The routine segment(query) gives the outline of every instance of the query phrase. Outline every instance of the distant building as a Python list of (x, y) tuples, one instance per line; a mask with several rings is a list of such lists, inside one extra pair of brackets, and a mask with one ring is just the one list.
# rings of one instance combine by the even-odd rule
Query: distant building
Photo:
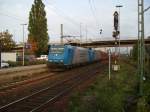
[(15, 52), (17, 56), (22, 56), (23, 52), (23, 45), (19, 44), (14, 48), (13, 47), (12, 52)]
[(2, 52), (1, 55), (1, 60), (7, 62), (5, 61), (9, 61), (16, 62), (17, 60), (17, 56), (15, 52)]

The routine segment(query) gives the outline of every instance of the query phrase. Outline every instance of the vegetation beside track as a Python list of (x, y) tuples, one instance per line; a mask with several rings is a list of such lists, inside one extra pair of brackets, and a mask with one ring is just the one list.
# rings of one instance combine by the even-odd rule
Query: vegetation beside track
[[(145, 48), (145, 61), (144, 65), (145, 63), (144, 68), (145, 72), (144, 76), (146, 80), (144, 81), (143, 86), (143, 96), (138, 99), (137, 106), (137, 112), (150, 112), (150, 46), (148, 45), (146, 45)], [(138, 58), (138, 46), (137, 44), (133, 47), (132, 58), (133, 60), (131, 61), (137, 65), (138, 60), (137, 56)]]
[[(44, 60), (37, 60), (35, 61), (30, 61), (32, 62), (26, 61), (24, 62), (24, 66), (34, 65), (45, 64), (48, 62)], [(14, 62), (10, 61), (6, 62), (9, 63), (10, 68), (11, 67), (15, 67), (22, 66), (22, 61)]]
[[(110, 82), (108, 79), (108, 72), (109, 71), (105, 70), (104, 77), (98, 77), (96, 82), (88, 89), (83, 93), (76, 93), (73, 95), (69, 104), (69, 112), (149, 112), (148, 107), (148, 102), (145, 97), (148, 97), (148, 95), (145, 96), (141, 98), (138, 97), (137, 86), (138, 81), (137, 72), (136, 74), (137, 69), (133, 66), (124, 62), (121, 62), (121, 70), (118, 72), (113, 72), (112, 75)], [(150, 86), (149, 82), (145, 82), (144, 85), (145, 91), (147, 94), (150, 93), (150, 90), (147, 88), (150, 88)]]

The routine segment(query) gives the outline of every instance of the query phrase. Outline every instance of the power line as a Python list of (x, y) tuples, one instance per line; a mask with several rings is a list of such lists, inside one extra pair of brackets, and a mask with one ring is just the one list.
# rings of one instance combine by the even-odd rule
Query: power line
[[(71, 18), (72, 17), (66, 16), (66, 14), (62, 11), (60, 11), (62, 10), (57, 7), (53, 5), (54, 6), (50, 5), (50, 3), (45, 0), (45, 3), (49, 5), (46, 6), (53, 10), (55, 10), (55, 11), (57, 15), (62, 17), (63, 15), (63, 19), (64, 17), (67, 21), (68, 20), (74, 24), (78, 25), (80, 23), (78, 23)], [(57, 12), (58, 9), (59, 12)], [(51, 6), (51, 7), (50, 8), (50, 6)]]
[[(55, 12), (58, 16), (63, 17), (66, 21), (67, 19), (67, 23), (69, 21), (71, 23), (76, 26), (76, 28), (80, 29), (79, 28), (79, 26), (81, 22), (78, 22), (76, 21), (71, 17), (65, 14), (62, 10), (62, 9), (59, 8), (53, 5), (54, 6), (50, 5), (51, 3), (45, 0), (45, 3), (49, 5), (47, 7), (53, 10), (54, 12), (55, 10)], [(91, 29), (91, 31), (93, 30), (95, 29)], [(89, 33), (94, 34), (92, 32)], [(80, 32), (78, 31), (77, 31), (78, 33)], [(51, 7), (50, 8), (50, 6), (51, 6)], [(58, 11), (59, 11), (59, 12), (58, 13)], [(72, 27), (71, 26), (71, 28), (72, 28)], [(91, 28), (91, 27), (90, 26), (90, 28)], [(94, 36), (94, 35), (93, 34), (93, 36)]]
[[(53, 6), (50, 5), (50, 3), (45, 0), (45, 3), (48, 4), (47, 7), (51, 9), (56, 12), (55, 12), (59, 16), (63, 17), (66, 20), (75, 25), (77, 28), (79, 28), (80, 23), (76, 22), (74, 19), (64, 13), (60, 8), (57, 8), (56, 6), (53, 5)], [(57, 11), (57, 10), (59, 10)], [(58, 12), (58, 11), (60, 11)], [(51, 7), (50, 6), (51, 6)], [(79, 32), (78, 32), (79, 33)], [(92, 32), (91, 32), (92, 33)]]
[(93, 0), (92, 0), (93, 6), (96, 12), (96, 10), (97, 10), (95, 5), (95, 1)]
[[(99, 32), (100, 24), (97, 16), (96, 15), (96, 9), (97, 11), (94, 0), (89, 0), (89, 3), (90, 7), (93, 17), (95, 20), (96, 25), (98, 25), (98, 30), (97, 31)], [(98, 33), (98, 34), (99, 34), (100, 33)]]
[[(44, 2), (49, 5), (46, 6), (51, 9), (59, 16), (63, 18), (73, 24), (77, 26), (79, 26), (79, 25), (76, 21), (72, 20), (69, 16), (65, 16), (64, 12), (61, 11), (61, 10), (54, 6), (53, 7), (50, 5), (51, 4), (46, 1)], [(60, 12), (57, 11), (58, 9), (59, 11)], [(50, 6), (51, 6), (51, 7), (50, 8)]]
[(148, 11), (150, 8), (150, 6), (144, 10), (144, 12)]
[[(89, 3), (92, 14), (96, 22), (96, 24), (99, 24), (98, 19), (95, 13), (96, 9), (95, 5), (93, 5), (92, 6), (92, 1), (94, 0), (90, 1), (92, 0), (89, 0)], [(95, 8), (92, 7), (94, 6)], [(94, 10), (95, 9), (95, 12)]]
[(24, 20), (19, 18), (15, 16), (10, 15), (2, 13), (1, 11), (0, 14), (0, 15), (11, 18), (18, 21), (24, 21)]

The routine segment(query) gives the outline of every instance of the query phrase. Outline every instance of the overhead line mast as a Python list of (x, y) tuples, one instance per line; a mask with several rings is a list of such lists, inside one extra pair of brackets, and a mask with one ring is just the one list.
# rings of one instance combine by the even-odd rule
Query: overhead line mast
[(144, 59), (145, 55), (145, 49), (144, 34), (144, 0), (138, 0), (138, 67), (139, 83), (139, 95), (142, 96), (143, 94), (143, 84), (144, 68), (144, 64), (145, 66), (144, 62), (145, 58)]

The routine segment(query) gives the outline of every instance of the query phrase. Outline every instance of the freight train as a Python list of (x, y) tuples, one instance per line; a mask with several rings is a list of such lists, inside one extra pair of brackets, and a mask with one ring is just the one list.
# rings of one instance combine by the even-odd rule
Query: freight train
[(90, 48), (86, 48), (74, 46), (68, 45), (52, 45), (49, 47), (48, 62), (48, 66), (51, 68), (59, 68), (57, 67), (66, 68), (70, 68), (74, 66), (77, 66), (98, 61), (100, 60), (102, 55), (105, 55), (101, 52), (96, 50), (94, 50)]

